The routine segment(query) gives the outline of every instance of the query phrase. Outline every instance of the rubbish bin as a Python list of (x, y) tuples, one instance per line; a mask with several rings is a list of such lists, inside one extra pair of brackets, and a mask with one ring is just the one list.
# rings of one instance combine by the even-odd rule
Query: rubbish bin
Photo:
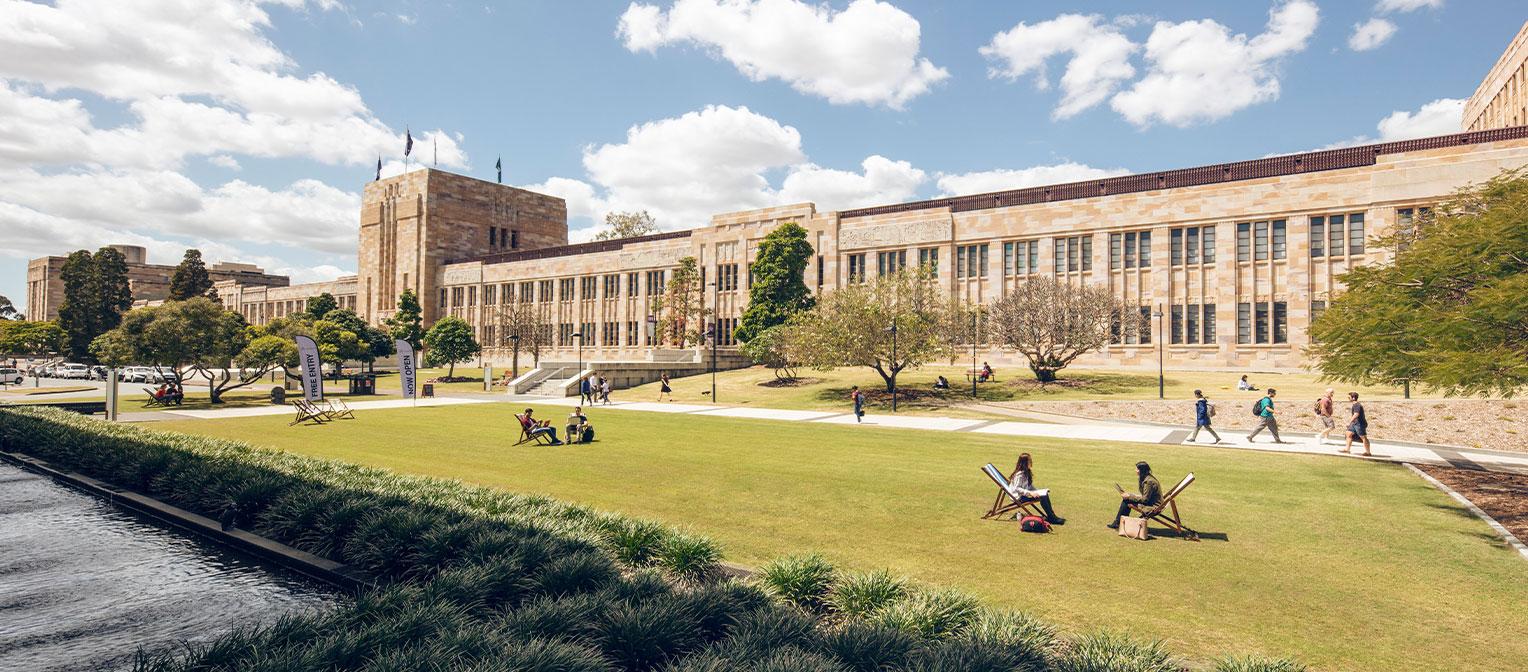
[(433, 397), (433, 383), (423, 383), (422, 386), (422, 397)]
[(275, 405), (285, 405), (286, 390), (282, 387), (273, 387), (270, 392), (271, 403)]

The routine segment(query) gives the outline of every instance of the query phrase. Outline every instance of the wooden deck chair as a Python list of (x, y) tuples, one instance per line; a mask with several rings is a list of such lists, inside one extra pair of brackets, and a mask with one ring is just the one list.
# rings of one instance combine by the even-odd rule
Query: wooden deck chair
[(141, 388), (148, 397), (148, 402), (145, 406), (146, 408), (159, 407), (167, 407), (169, 404), (155, 396), (155, 390), (146, 387)]
[(1192, 541), (1199, 541), (1199, 534), (1183, 524), (1176, 503), (1176, 499), (1195, 479), (1195, 475), (1191, 471), (1176, 485), (1168, 492), (1158, 504), (1149, 507), (1139, 504), (1130, 504), (1131, 508), (1144, 518), (1155, 521), (1174, 530), (1183, 537)]
[(520, 438), (514, 445), (517, 446), (527, 443), (535, 443), (539, 445), (551, 445), (551, 440), (547, 432), (532, 432), (532, 428), (526, 420), (523, 414), (515, 414), (515, 417), (521, 429)]
[(983, 519), (995, 519), (1010, 513), (1014, 514), (1012, 519), (1016, 520), (1025, 515), (1034, 515), (1044, 517), (1038, 507), (1038, 500), (1026, 499), (1015, 491), (1010, 483), (1011, 476), (1005, 478), (1002, 473), (998, 471), (996, 467), (989, 463), (982, 467), (983, 472), (999, 486), (999, 492), (992, 506), (987, 513), (982, 516)]
[(295, 419), (289, 423), (289, 426), (301, 424), (310, 420), (314, 421), (317, 424), (322, 424), (328, 420), (332, 419), (328, 411), (321, 409), (305, 399), (299, 398), (293, 399), (293, 405), (296, 410), (297, 414)]
[(336, 398), (326, 399), (327, 405), (327, 415), (332, 419), (355, 419), (353, 411), (342, 399)]

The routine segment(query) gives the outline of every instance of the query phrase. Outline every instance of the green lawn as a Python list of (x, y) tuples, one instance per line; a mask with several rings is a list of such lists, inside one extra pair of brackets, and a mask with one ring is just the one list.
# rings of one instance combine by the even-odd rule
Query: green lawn
[[(873, 412), (889, 411), (890, 398), (879, 375), (869, 368), (841, 368), (825, 372), (800, 368), (796, 383), (780, 383), (769, 368), (756, 367), (717, 373), (717, 401), (722, 404), (795, 409), (846, 409), (851, 385), (859, 385), (868, 395), (867, 407)], [(977, 402), (1157, 399), (1158, 379), (1155, 372), (1112, 370), (1063, 370), (1060, 383), (1040, 386), (1026, 368), (999, 368), (997, 381), (977, 384)], [(972, 401), (971, 385), (965, 374), (970, 368), (968, 364), (955, 366), (931, 366), (905, 371), (898, 378), (901, 412), (958, 416), (984, 413), (958, 408)], [(1258, 388), (1276, 387), (1284, 399), (1316, 398), (1328, 387), (1359, 391), (1365, 399), (1401, 399), (1401, 387), (1356, 387), (1322, 382), (1316, 373), (1250, 373), (1250, 379)], [(1227, 397), (1234, 393), (1239, 374), (1223, 372), (1183, 371), (1165, 374), (1165, 392), (1167, 399), (1192, 399), (1193, 389), (1201, 389), (1214, 396)], [(710, 374), (673, 379), (674, 400), (684, 402), (710, 402), (711, 378)], [(657, 399), (659, 388), (655, 383), (612, 393), (613, 398), (644, 401)], [(932, 386), (938, 375), (945, 375), (954, 389), (935, 392)], [(1246, 392), (1249, 401), (1259, 393)], [(1415, 397), (1427, 396), (1416, 390)]]
[[(728, 559), (753, 566), (784, 554), (820, 550), (843, 568), (887, 568), (927, 582), (963, 588), (998, 604), (1028, 609), (1071, 628), (1124, 627), (1143, 637), (1165, 637), (1174, 650), (1202, 662), (1226, 652), (1295, 655), (1324, 669), (1377, 670), (1447, 662), (1453, 670), (1501, 670), (1504, 661), (1528, 659), (1528, 565), (1467, 512), (1400, 466), (1334, 458), (1153, 445), (1109, 444), (597, 410), (592, 417), (603, 440), (588, 446), (513, 448), (513, 409), (503, 404), (358, 412), (359, 419), (322, 426), (287, 427), (287, 417), (165, 422), (152, 426), (244, 440), (306, 454), (538, 493), (691, 527), (722, 542)], [(1130, 483), (1136, 459), (1149, 459), (1168, 486), (1189, 469), (1200, 479), (1182, 498), (1188, 523), (1208, 534), (1200, 544), (1167, 537), (1139, 543), (1119, 538), (1103, 527), (1118, 502), (1111, 483)], [(1020, 450), (1034, 453), (1039, 484), (1053, 489), (1060, 513), (1071, 522), (1048, 536), (1020, 534), (1013, 524), (979, 520), (996, 491), (977, 469), (988, 460), (1008, 469)], [(561, 419), (567, 409), (544, 407), (546, 417)]]

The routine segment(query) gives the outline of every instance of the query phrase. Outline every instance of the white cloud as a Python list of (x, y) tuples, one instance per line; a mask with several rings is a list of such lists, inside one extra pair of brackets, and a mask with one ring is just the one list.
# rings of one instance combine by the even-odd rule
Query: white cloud
[(594, 186), (581, 180), (559, 177), (552, 177), (540, 183), (520, 186), (520, 188), (539, 193), (559, 197), (565, 200), (569, 219), (586, 218), (602, 221), (605, 213), (610, 210), (603, 199), (598, 196)]
[(1354, 25), (1354, 31), (1348, 40), (1348, 47), (1355, 51), (1367, 51), (1377, 48), (1387, 42), (1398, 29), (1392, 21), (1375, 17), (1363, 23)]
[(650, 4), (632, 3), (619, 20), (617, 34), (629, 51), (654, 51), (660, 47), (689, 42), (727, 60), (753, 81), (780, 79), (802, 93), (820, 96), (836, 104), (861, 103), (899, 108), (949, 76), (948, 71), (919, 56), (922, 28), (915, 18), (893, 5), (875, 0), (854, 0), (842, 10), (798, 0), (676, 0), (667, 11)]
[(1114, 25), (1102, 23), (1102, 17), (1095, 15), (1064, 14), (1052, 19), (1031, 25), (1021, 22), (1007, 31), (997, 33), (988, 44), (980, 48), (980, 53), (995, 64), (988, 71), (989, 77), (1013, 80), (1032, 72), (1038, 87), (1045, 90), (1050, 84), (1046, 70), (1047, 60), (1061, 54), (1070, 54), (1066, 69), (1060, 80), (1063, 97), (1053, 113), (1054, 118), (1067, 118), (1102, 102), (1124, 81), (1137, 74), (1128, 59), (1139, 48)]
[(1003, 169), (955, 174), (941, 174), (936, 181), (942, 196), (958, 196), (978, 194), (1040, 186), (1098, 179), (1127, 174), (1131, 171), (1120, 168), (1099, 168), (1068, 161), (1062, 163), (1019, 169)]
[(1113, 96), (1110, 105), (1132, 123), (1143, 127), (1159, 122), (1182, 127), (1223, 118), (1241, 109), (1279, 97), (1278, 65), (1284, 57), (1303, 50), (1319, 21), (1319, 9), (1310, 0), (1290, 0), (1272, 8), (1265, 32), (1253, 37), (1231, 33), (1226, 26), (1209, 19), (1173, 23), (1157, 21), (1145, 45), (1148, 73), (1129, 89)]
[(915, 168), (907, 161), (895, 161), (873, 154), (862, 162), (862, 173), (820, 167), (814, 164), (804, 164), (793, 168), (783, 181), (778, 197), (780, 203), (813, 202), (822, 210), (840, 210), (905, 201), (913, 198), (926, 179), (925, 171)]
[(236, 171), (241, 169), (241, 165), (234, 157), (224, 154), (211, 156), (207, 161), (212, 165)]
[(1382, 141), (1391, 141), (1450, 134), (1461, 132), (1461, 127), (1465, 100), (1445, 98), (1435, 100), (1424, 105), (1414, 112), (1406, 111), (1395, 111), (1380, 121), (1377, 126)]
[(1376, 4), (1376, 11), (1383, 13), (1388, 12), (1408, 12), (1423, 8), (1440, 9), (1443, 5), (1445, 0), (1379, 0)]

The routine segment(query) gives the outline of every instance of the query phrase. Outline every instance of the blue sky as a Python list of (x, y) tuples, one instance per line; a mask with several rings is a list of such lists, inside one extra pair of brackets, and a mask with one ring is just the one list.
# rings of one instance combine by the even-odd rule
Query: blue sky
[(436, 137), (442, 167), (492, 180), (495, 157), (503, 155), (506, 182), (568, 197), (578, 241), (611, 209), (649, 209), (667, 229), (699, 225), (712, 213), (806, 199), (830, 209), (1234, 160), (1366, 141), (1448, 133), (1458, 127), (1458, 109), (1528, 16), (1520, 3), (1450, 0), (1179, 2), (1011, 2), (654, 0), (650, 2), (180, 1), (30, 3), (0, 0), (0, 120), (0, 172), (0, 293), (22, 302), (26, 258), (115, 242), (147, 244), (152, 261), (173, 263), (187, 244), (201, 246), (210, 258), (252, 261), (308, 281), (353, 271), (358, 194), (380, 155), (396, 173), (405, 126), (415, 133), (415, 158), (428, 161)]

